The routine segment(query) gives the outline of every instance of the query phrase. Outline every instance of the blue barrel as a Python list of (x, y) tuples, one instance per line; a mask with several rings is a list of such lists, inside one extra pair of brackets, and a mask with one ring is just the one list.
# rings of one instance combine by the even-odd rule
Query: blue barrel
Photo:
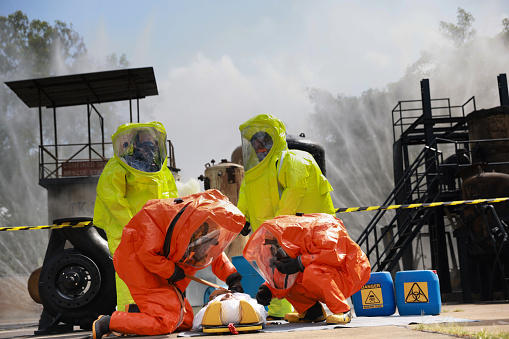
[(232, 256), (232, 262), (237, 270), (242, 276), (241, 282), (245, 293), (250, 295), (253, 298), (255, 298), (258, 291), (260, 285), (264, 283), (264, 279), (258, 273), (249, 263), (243, 256)]
[(372, 272), (368, 281), (358, 292), (352, 295), (352, 299), (356, 316), (386, 316), (394, 314), (396, 309), (396, 304), (393, 281), (389, 272)]
[(400, 271), (395, 274), (395, 286), (397, 306), (400, 315), (438, 315), (441, 311), (441, 296), (438, 276), (433, 270), (412, 270), (408, 271)]

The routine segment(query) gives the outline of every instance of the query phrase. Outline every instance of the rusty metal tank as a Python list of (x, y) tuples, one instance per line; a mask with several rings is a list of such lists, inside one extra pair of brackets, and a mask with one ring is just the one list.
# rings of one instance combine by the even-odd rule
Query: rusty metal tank
[(475, 143), (471, 145), (472, 157), (472, 163), (487, 163), (486, 172), (493, 170), (504, 173), (509, 173), (509, 164), (497, 165), (491, 164), (498, 162), (509, 162), (509, 140), (495, 141), (489, 139), (504, 139), (509, 138), (509, 106), (499, 106), (494, 108), (479, 110), (475, 111), (467, 115), (467, 121), (470, 140), (487, 140), (487, 141)]
[[(507, 197), (509, 190), (509, 174), (497, 172), (484, 172), (484, 165), (473, 165), (460, 172), (462, 179), (462, 195), (465, 200), (483, 199)], [(474, 205), (470, 206), (466, 205), (464, 212), (465, 220), (471, 225), (473, 234), (476, 240), (482, 245), (491, 246), (491, 242), (489, 238), (489, 233), (484, 219), (477, 209), (479, 206)], [(499, 218), (505, 221), (509, 221), (509, 202), (501, 202), (492, 204)]]
[[(204, 175), (198, 178), (204, 182), (204, 189), (216, 189), (222, 192), (232, 203), (236, 205), (238, 201), (238, 196), (241, 183), (244, 177), (244, 170), (242, 165), (222, 159), (221, 162), (215, 165), (215, 161), (211, 160), (212, 166), (209, 162), (205, 166)], [(229, 258), (234, 256), (241, 255), (248, 238), (240, 235), (234, 240), (225, 251), (225, 252)]]

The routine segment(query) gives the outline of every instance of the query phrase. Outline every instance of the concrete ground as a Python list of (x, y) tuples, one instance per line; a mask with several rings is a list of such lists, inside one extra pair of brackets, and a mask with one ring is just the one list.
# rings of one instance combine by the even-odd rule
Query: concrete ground
[[(509, 338), (509, 302), (503, 302), (492, 303), (482, 303), (466, 304), (460, 303), (442, 304), (442, 311), (441, 316), (446, 317), (477, 320), (473, 322), (464, 322), (447, 325), (443, 323), (439, 326), (452, 326), (458, 331), (475, 333), (480, 332), (484, 333), (483, 338), (488, 338), (490, 334), (499, 335), (503, 333), (506, 337), (500, 336), (494, 338)], [(306, 331), (247, 333), (238, 335), (252, 339), (314, 338), (318, 337), (323, 339), (343, 337), (348, 338), (393, 338), (446, 338), (451, 336), (434, 332), (434, 328), (417, 331), (418, 325), (412, 325), (396, 326), (385, 326), (342, 328)], [(91, 338), (91, 332), (79, 330), (68, 333), (35, 336), (34, 332), (37, 328), (37, 321), (18, 323), (12, 321), (8, 323), (4, 322), (0, 319), (0, 338), (41, 338), (60, 338), (64, 339), (73, 338)], [(177, 333), (150, 337), (156, 339), (177, 338)], [(214, 333), (213, 337), (231, 336), (231, 334), (219, 335)]]

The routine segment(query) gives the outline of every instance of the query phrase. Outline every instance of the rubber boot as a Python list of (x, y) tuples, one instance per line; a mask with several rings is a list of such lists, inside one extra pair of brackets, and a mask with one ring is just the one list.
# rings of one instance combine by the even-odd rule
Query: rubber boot
[(351, 320), (351, 312), (349, 309), (349, 311), (342, 313), (337, 313), (327, 316), (326, 321), (327, 324), (346, 324), (350, 322)]
[(285, 316), (285, 320), (291, 323), (301, 323), (320, 322), (326, 319), (327, 315), (320, 302), (316, 302), (314, 305), (304, 312), (299, 314), (300, 313), (287, 313)]
[(93, 335), (93, 339), (101, 339), (102, 337), (107, 335), (111, 333), (111, 331), (109, 327), (111, 317), (109, 315), (103, 316), (105, 315), (101, 315), (93, 324), (92, 327)]

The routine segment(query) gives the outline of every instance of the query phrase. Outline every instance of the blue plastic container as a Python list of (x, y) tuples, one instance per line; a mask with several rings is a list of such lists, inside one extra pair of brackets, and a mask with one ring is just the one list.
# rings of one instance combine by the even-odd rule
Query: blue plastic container
[(401, 271), (396, 273), (395, 278), (395, 286), (397, 306), (400, 315), (436, 315), (441, 313), (441, 299), (438, 275), (433, 270), (412, 270), (410, 271)]
[(368, 281), (358, 292), (352, 295), (352, 299), (356, 316), (386, 316), (394, 314), (396, 309), (396, 305), (393, 281), (389, 272), (372, 272)]
[(258, 291), (260, 285), (264, 283), (264, 279), (258, 273), (249, 263), (243, 256), (232, 256), (232, 262), (237, 270), (243, 277), (241, 281), (244, 291), (244, 293), (249, 294), (253, 298), (255, 298)]

